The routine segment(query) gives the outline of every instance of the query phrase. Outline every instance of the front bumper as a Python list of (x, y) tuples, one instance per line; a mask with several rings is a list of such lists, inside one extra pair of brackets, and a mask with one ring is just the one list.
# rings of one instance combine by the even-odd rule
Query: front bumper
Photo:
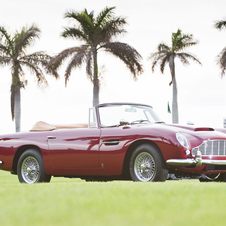
[(200, 167), (202, 165), (226, 165), (226, 160), (216, 160), (202, 159), (202, 156), (200, 151), (197, 151), (196, 157), (193, 159), (170, 159), (165, 162), (168, 164), (174, 166), (193, 166)]

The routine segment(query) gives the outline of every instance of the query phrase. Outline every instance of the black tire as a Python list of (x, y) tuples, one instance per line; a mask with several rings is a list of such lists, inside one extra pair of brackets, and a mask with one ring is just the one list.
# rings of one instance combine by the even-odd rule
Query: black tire
[(144, 182), (151, 181), (165, 181), (167, 177), (168, 173), (168, 171), (166, 168), (165, 163), (160, 154), (153, 146), (147, 144), (143, 144), (143, 145), (138, 146), (133, 152), (130, 159), (129, 166), (130, 175), (133, 181), (140, 181)]
[(26, 183), (31, 184), (41, 182), (50, 182), (51, 176), (47, 175), (46, 175), (44, 167), (43, 159), (41, 153), (34, 149), (27, 149), (20, 157), (17, 166), (17, 172), (18, 178), (21, 183)]
[(214, 181), (221, 182), (226, 182), (226, 173), (221, 173), (217, 179)]

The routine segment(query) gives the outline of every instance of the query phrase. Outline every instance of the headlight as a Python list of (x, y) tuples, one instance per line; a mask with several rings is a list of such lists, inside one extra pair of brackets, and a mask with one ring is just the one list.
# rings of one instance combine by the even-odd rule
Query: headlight
[(177, 132), (176, 137), (178, 141), (183, 147), (188, 148), (189, 148), (189, 143), (187, 139), (183, 134), (179, 133), (178, 134)]

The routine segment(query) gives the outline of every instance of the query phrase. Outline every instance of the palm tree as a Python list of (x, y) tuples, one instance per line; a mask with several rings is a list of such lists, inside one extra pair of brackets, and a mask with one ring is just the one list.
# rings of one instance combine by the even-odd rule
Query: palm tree
[(115, 7), (110, 8), (106, 7), (95, 19), (94, 12), (88, 13), (86, 9), (83, 12), (79, 13), (72, 11), (65, 12), (65, 17), (77, 22), (74, 27), (66, 27), (61, 35), (63, 38), (72, 38), (77, 39), (83, 42), (82, 46), (77, 46), (66, 49), (61, 52), (50, 61), (50, 66), (58, 69), (66, 58), (71, 57), (69, 64), (67, 66), (65, 73), (65, 85), (67, 85), (72, 69), (80, 67), (84, 63), (86, 63), (86, 74), (93, 84), (93, 107), (99, 103), (99, 93), (100, 83), (98, 69), (98, 60), (97, 56), (99, 51), (104, 50), (111, 53), (123, 61), (135, 78), (142, 72), (142, 65), (138, 62), (141, 58), (140, 54), (132, 47), (125, 43), (111, 41), (118, 35), (123, 34), (126, 32), (123, 27), (126, 23), (126, 19), (119, 17), (114, 17), (113, 11)]
[(52, 71), (48, 66), (48, 60), (50, 60), (50, 56), (41, 51), (30, 54), (26, 53), (27, 48), (33, 43), (36, 38), (39, 38), (40, 32), (39, 27), (33, 25), (28, 28), (22, 27), (21, 31), (17, 31), (12, 35), (8, 33), (4, 27), (0, 27), (0, 65), (5, 66), (9, 65), (11, 68), (12, 79), (11, 88), (11, 107), (12, 121), (15, 117), (15, 122), (16, 132), (20, 131), (21, 108), (20, 97), (21, 99), (20, 89), (25, 87), (27, 83), (27, 80), (25, 80), (24, 73), (23, 67), (29, 68), (31, 72), (35, 74), (38, 84), (42, 84), (47, 85), (47, 82), (43, 73), (40, 66), (42, 66), (46, 72), (52, 74), (57, 78), (58, 76), (57, 72)]
[(188, 35), (182, 34), (181, 30), (179, 28), (176, 33), (172, 33), (172, 42), (171, 47), (163, 43), (159, 44), (157, 48), (157, 52), (154, 53), (149, 57), (152, 61), (152, 71), (154, 72), (156, 66), (159, 62), (161, 74), (162, 73), (164, 73), (165, 67), (165, 66), (168, 62), (171, 74), (171, 81), (169, 85), (173, 84), (173, 92), (172, 113), (172, 119), (173, 123), (177, 123), (179, 122), (178, 113), (177, 92), (177, 85), (175, 73), (175, 58), (177, 58), (185, 65), (189, 65), (189, 61), (187, 60), (191, 59), (201, 64), (199, 60), (193, 55), (189, 53), (185, 52), (183, 52), (183, 50), (189, 47), (197, 44), (197, 41), (194, 41), (192, 35)]
[[(219, 66), (221, 70), (221, 76), (224, 76), (226, 68), (226, 47), (225, 47), (218, 56), (217, 59), (217, 63)], [(222, 30), (222, 29), (226, 28), (226, 20), (219, 20), (221, 21), (216, 21), (214, 25), (216, 29)]]

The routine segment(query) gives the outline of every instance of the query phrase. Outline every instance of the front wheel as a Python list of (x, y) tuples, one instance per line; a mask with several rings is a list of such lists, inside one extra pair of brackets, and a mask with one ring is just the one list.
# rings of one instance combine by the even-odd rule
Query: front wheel
[(165, 168), (165, 164), (159, 152), (153, 146), (145, 144), (138, 146), (131, 155), (129, 167), (130, 175), (133, 181), (140, 181), (144, 182), (151, 181), (165, 181), (167, 177), (169, 171)]
[(51, 178), (51, 176), (46, 175), (42, 156), (38, 151), (33, 149), (29, 149), (23, 153), (19, 159), (17, 167), (17, 172), (19, 181), (22, 183), (26, 183), (31, 184), (41, 182), (49, 182)]
[(200, 182), (213, 182), (211, 181), (218, 182), (226, 182), (226, 173), (221, 173), (217, 174), (212, 174), (202, 175), (200, 179), (199, 178)]
[(221, 173), (217, 179), (216, 181), (222, 182), (226, 182), (226, 173)]
[(199, 179), (200, 182), (208, 182), (219, 181), (220, 177), (219, 179), (220, 175), (220, 173), (216, 174), (208, 174), (204, 175), (206, 174), (201, 175), (201, 177)]

